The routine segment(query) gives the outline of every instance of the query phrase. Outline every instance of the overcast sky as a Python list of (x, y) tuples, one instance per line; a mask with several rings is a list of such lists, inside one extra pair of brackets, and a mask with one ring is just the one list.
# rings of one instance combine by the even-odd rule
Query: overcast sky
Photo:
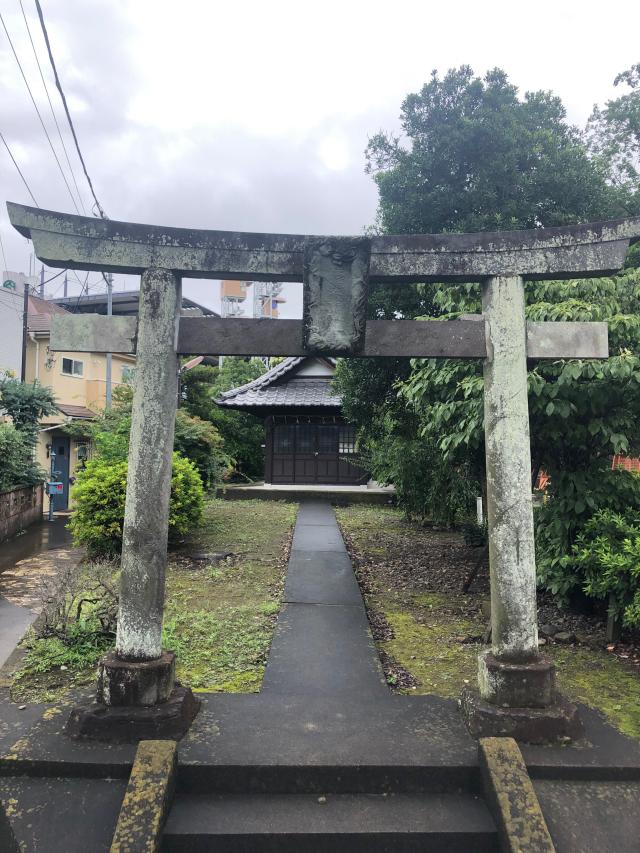
[[(41, 0), (58, 68), (97, 195), (110, 218), (184, 227), (311, 233), (359, 233), (374, 220), (377, 199), (374, 182), (364, 174), (364, 151), (368, 137), (380, 129), (398, 130), (401, 100), (428, 80), (431, 70), (470, 64), (478, 74), (500, 65), (521, 90), (551, 89), (563, 99), (571, 122), (583, 126), (593, 106), (619, 94), (612, 86), (615, 75), (640, 60), (640, 2), (623, 0), (607, 5), (586, 0), (522, 2), (428, 2), (356, 0), (317, 3), (253, 0), (222, 3), (216, 0)], [(0, 126), (41, 207), (75, 213), (4, 33), (0, 27)], [(8, 225), (4, 200), (32, 203), (5, 149), (0, 146), (0, 230), (9, 269), (27, 272), (31, 246)], [(0, 8), (53, 142), (59, 145), (18, 0), (0, 0)], [(33, 0), (22, 0), (87, 212), (91, 204), (54, 87)], [(185, 295), (219, 309), (218, 283), (185, 281)], [(286, 285), (285, 317), (299, 313), (299, 287)], [(116, 276), (115, 289), (122, 289), (124, 277)]]

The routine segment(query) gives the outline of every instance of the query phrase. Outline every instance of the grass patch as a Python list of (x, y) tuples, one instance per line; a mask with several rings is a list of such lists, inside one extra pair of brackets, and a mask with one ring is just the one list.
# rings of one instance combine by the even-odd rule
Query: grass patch
[[(226, 501), (214, 499), (206, 503), (203, 526), (170, 555), (167, 571), (163, 646), (176, 652), (178, 679), (197, 691), (251, 692), (259, 690), (281, 599), (285, 567), (285, 547), (296, 515), (297, 505), (285, 502), (249, 501)], [(24, 641), (27, 652), (24, 662), (13, 678), (12, 697), (19, 701), (51, 701), (61, 698), (70, 688), (92, 682), (98, 660), (111, 644), (93, 634), (89, 624), (78, 627), (78, 635), (69, 646), (56, 637), (38, 639), (32, 634)], [(232, 556), (220, 562), (192, 561), (189, 554), (231, 552)]]
[[(375, 638), (384, 662), (388, 659), (409, 674), (410, 678), (396, 688), (401, 693), (433, 694), (456, 699), (466, 683), (475, 685), (477, 681), (477, 655), (485, 647), (479, 639), (486, 626), (481, 604), (486, 600), (486, 589), (471, 595), (462, 595), (450, 581), (452, 575), (457, 585), (473, 563), (473, 550), (464, 551), (461, 534), (422, 529), (405, 521), (400, 512), (391, 508), (355, 506), (338, 509), (339, 522), (348, 539), (357, 574), (364, 593), (375, 637), (377, 624), (384, 623), (390, 630)], [(599, 710), (624, 733), (640, 740), (640, 676), (638, 670), (601, 648), (552, 644), (544, 647), (557, 663), (559, 684), (565, 695)], [(451, 561), (446, 572), (442, 572), (442, 563), (447, 561), (446, 551), (456, 548), (459, 559)], [(394, 677), (388, 677), (390, 684), (395, 685)]]

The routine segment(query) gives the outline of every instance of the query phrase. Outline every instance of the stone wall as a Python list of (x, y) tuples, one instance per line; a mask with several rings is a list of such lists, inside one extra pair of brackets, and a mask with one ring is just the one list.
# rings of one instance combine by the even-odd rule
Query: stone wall
[(19, 531), (26, 528), (41, 518), (43, 510), (43, 485), (39, 484), (34, 486), (22, 486), (9, 491), (0, 492), (0, 542), (4, 541)]

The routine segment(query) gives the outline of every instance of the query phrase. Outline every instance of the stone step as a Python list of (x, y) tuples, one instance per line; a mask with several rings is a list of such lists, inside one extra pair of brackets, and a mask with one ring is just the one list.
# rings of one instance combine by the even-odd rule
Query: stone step
[(480, 771), (477, 764), (433, 764), (426, 766), (404, 764), (399, 763), (370, 764), (312, 765), (279, 763), (271, 765), (223, 764), (202, 764), (192, 763), (178, 765), (177, 789), (180, 794), (323, 794), (329, 791), (335, 794), (373, 794), (478, 793), (481, 787)]
[(450, 853), (486, 853), (499, 850), (495, 825), (483, 800), (470, 794), (329, 794), (323, 795), (286, 795), (270, 794), (248, 795), (177, 795), (165, 828), (162, 849), (163, 853), (214, 851), (218, 853), (358, 853), (424, 853), (439, 851)]

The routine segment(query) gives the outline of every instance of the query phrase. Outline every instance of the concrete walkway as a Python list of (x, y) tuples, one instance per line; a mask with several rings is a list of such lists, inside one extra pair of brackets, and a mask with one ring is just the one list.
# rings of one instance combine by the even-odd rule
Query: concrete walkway
[(362, 598), (333, 510), (327, 502), (314, 501), (301, 504), (295, 528), (283, 602), (262, 685), (262, 694), (332, 696), (385, 697), (388, 690), (369, 628)]
[(52, 523), (44, 521), (29, 528), (25, 533), (2, 543), (0, 549), (0, 668), (4, 665), (30, 626), (35, 621), (42, 609), (44, 600), (56, 589), (60, 578), (66, 573), (75, 569), (84, 555), (84, 551), (70, 547), (71, 536), (65, 527), (67, 521), (66, 517), (59, 517)]

